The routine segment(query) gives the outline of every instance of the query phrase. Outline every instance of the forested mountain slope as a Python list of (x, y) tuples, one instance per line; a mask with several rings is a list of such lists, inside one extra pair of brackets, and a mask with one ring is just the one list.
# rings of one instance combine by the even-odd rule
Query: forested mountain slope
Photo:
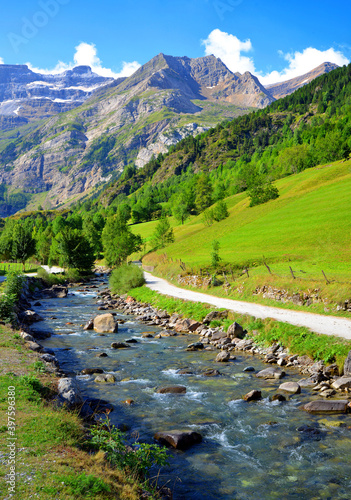
[[(211, 183), (211, 194), (208, 198), (207, 206), (219, 199), (259, 185), (265, 185), (275, 180), (317, 165), (348, 157), (351, 149), (351, 64), (321, 76), (289, 96), (273, 103), (266, 108), (218, 125), (214, 128), (196, 137), (188, 137), (171, 148), (168, 154), (158, 156), (138, 171), (128, 170), (117, 183), (113, 184), (101, 194), (100, 201), (106, 205), (127, 203), (146, 207), (147, 203), (177, 203), (177, 199), (182, 198), (182, 203), (188, 204), (190, 210), (197, 210), (194, 201), (202, 183)], [(152, 209), (143, 211), (147, 217), (152, 217)], [(126, 200), (125, 196), (135, 193)]]

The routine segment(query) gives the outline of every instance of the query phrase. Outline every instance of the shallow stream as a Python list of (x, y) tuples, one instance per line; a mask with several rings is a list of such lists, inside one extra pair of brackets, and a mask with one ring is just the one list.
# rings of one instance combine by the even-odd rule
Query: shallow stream
[[(185, 349), (188, 344), (199, 339), (194, 335), (181, 335), (158, 339), (141, 337), (144, 332), (158, 333), (161, 329), (137, 323), (132, 316), (126, 316), (116, 311), (119, 318), (125, 320), (117, 333), (101, 336), (93, 331), (83, 331), (83, 325), (97, 313), (96, 288), (83, 292), (73, 287), (65, 299), (43, 299), (35, 310), (46, 319), (35, 325), (35, 329), (50, 331), (53, 335), (41, 343), (53, 349), (62, 369), (77, 376), (84, 396), (106, 399), (115, 406), (110, 416), (112, 423), (128, 425), (141, 441), (152, 442), (155, 431), (177, 429), (196, 430), (202, 434), (204, 441), (185, 452), (170, 451), (170, 467), (161, 471), (158, 484), (166, 484), (173, 490), (174, 500), (293, 499), (351, 499), (351, 416), (345, 415), (338, 416), (310, 415), (301, 410), (301, 406), (313, 398), (311, 389), (303, 389), (302, 394), (288, 398), (287, 402), (269, 402), (269, 396), (277, 392), (281, 381), (265, 381), (256, 378), (254, 372), (244, 372), (244, 367), (253, 366), (256, 371), (268, 367), (257, 357), (239, 352), (235, 361), (224, 363), (215, 363), (216, 351), (189, 352)], [(115, 375), (117, 382), (113, 384), (95, 384), (93, 376), (78, 375), (83, 368), (100, 368)], [(154, 388), (181, 383), (187, 387), (186, 395), (157, 394)], [(244, 402), (240, 397), (253, 389), (262, 390), (264, 400), (250, 403)], [(138, 340), (127, 349), (111, 349), (110, 344), (114, 341), (124, 341), (131, 338)], [(222, 375), (216, 377), (205, 377), (200, 373), (210, 368), (217, 368)], [(299, 380), (302, 376), (296, 371), (288, 369), (285, 381)], [(322, 423), (324, 419), (346, 424), (345, 426), (329, 428)], [(319, 433), (297, 431), (303, 425), (318, 427)], [(193, 375), (177, 375), (178, 369), (189, 369)], [(133, 399), (136, 404), (129, 406), (124, 404), (125, 399)], [(109, 357), (97, 358), (97, 354), (104, 351)], [(101, 290), (107, 283), (95, 281)]]

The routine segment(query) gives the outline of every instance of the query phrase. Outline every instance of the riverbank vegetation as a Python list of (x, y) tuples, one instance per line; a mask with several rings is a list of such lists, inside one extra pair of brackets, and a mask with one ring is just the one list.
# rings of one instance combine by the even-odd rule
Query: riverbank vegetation
[(16, 496), (23, 498), (39, 497), (44, 500), (55, 498), (76, 500), (87, 498), (101, 499), (119, 498), (127, 500), (136, 500), (140, 498), (141, 488), (136, 479), (122, 470), (111, 467), (102, 454), (91, 454), (86, 447), (88, 429), (84, 427), (76, 412), (69, 412), (62, 408), (57, 408), (53, 403), (58, 380), (54, 374), (47, 372), (43, 363), (37, 360), (37, 355), (25, 347), (24, 342), (16, 333), (8, 327), (0, 325), (0, 412), (1, 416), (0, 429), (3, 457), (3, 464), (0, 474), (0, 495), (2, 499), (8, 496), (8, 486), (5, 475), (9, 473), (7, 465), (6, 448), (8, 434), (7, 419), (7, 397), (8, 387), (15, 387), (16, 408), (15, 412), (16, 462)]

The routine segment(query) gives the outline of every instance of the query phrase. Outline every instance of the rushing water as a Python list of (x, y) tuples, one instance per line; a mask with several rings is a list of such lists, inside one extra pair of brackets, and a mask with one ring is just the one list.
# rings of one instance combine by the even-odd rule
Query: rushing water
[[(259, 370), (268, 366), (256, 357), (240, 353), (233, 362), (219, 364), (214, 362), (216, 351), (190, 352), (185, 350), (188, 343), (199, 339), (194, 335), (183, 335), (158, 339), (141, 337), (143, 332), (157, 333), (160, 329), (138, 323), (131, 317), (116, 313), (127, 322), (119, 326), (119, 333), (102, 336), (92, 331), (82, 330), (86, 321), (97, 314), (96, 289), (84, 293), (72, 288), (67, 298), (41, 300), (42, 306), (35, 308), (46, 320), (36, 325), (36, 329), (51, 331), (52, 336), (42, 344), (53, 349), (62, 369), (77, 375), (84, 395), (106, 399), (115, 406), (110, 418), (113, 424), (126, 424), (142, 441), (151, 442), (156, 431), (179, 429), (196, 430), (202, 434), (204, 441), (185, 452), (170, 451), (171, 466), (160, 473), (159, 484), (167, 483), (174, 493), (174, 500), (291, 499), (350, 499), (351, 475), (351, 421), (349, 416), (312, 416), (301, 410), (301, 405), (313, 398), (310, 389), (303, 389), (301, 395), (291, 397), (286, 403), (269, 401), (269, 396), (277, 391), (280, 381), (264, 381), (256, 378), (253, 372), (243, 372), (244, 368), (250, 365)], [(82, 376), (78, 373), (85, 368), (100, 368), (115, 375), (117, 383), (107, 385), (94, 383), (94, 376)], [(187, 386), (187, 393), (182, 395), (159, 394), (154, 391), (157, 386), (180, 384)], [(240, 397), (253, 389), (261, 389), (264, 398), (261, 402), (246, 403)], [(124, 341), (131, 338), (138, 340), (127, 349), (114, 350), (109, 347), (112, 341)], [(221, 377), (205, 377), (200, 373), (209, 368), (219, 368)], [(303, 432), (296, 430), (302, 425), (319, 426), (320, 433)], [(329, 429), (321, 422), (326, 418), (346, 425)], [(294, 370), (287, 370), (286, 380), (297, 380), (302, 377)], [(186, 368), (192, 371), (191, 375), (178, 375), (177, 370)], [(135, 401), (135, 405), (127, 406), (123, 403), (128, 397)], [(96, 354), (105, 351), (109, 357), (97, 358)]]

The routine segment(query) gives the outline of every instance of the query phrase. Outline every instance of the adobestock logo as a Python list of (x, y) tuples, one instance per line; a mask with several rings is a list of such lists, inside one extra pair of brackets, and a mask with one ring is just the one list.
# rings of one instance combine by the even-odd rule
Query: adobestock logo
[(30, 17), (22, 17), (21, 19), (22, 25), (19, 33), (10, 32), (6, 35), (15, 53), (18, 53), (21, 45), (26, 44), (37, 35), (39, 31), (47, 25), (60, 11), (61, 6), (68, 4), (71, 0), (40, 0), (38, 4), (40, 8)]
[(225, 18), (226, 14), (233, 11), (235, 7), (239, 6), (243, 1), (244, 0), (226, 0), (224, 1), (216, 0), (213, 2), (213, 6), (219, 18), (223, 21)]

